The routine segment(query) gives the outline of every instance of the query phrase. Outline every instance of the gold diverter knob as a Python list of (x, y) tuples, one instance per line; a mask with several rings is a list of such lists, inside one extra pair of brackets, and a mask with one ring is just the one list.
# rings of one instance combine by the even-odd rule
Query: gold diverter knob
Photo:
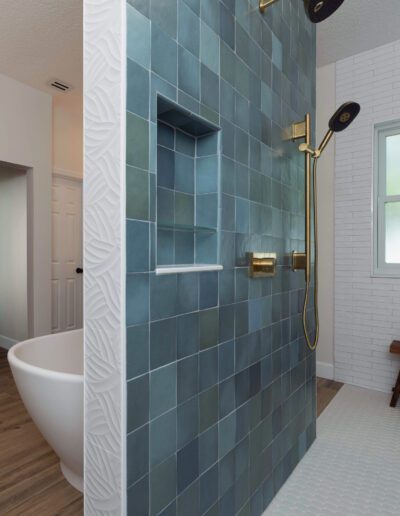
[(272, 277), (276, 275), (276, 267), (277, 257), (276, 253), (269, 253), (251, 252), (248, 253), (249, 263), (249, 275), (254, 278), (268, 277)]

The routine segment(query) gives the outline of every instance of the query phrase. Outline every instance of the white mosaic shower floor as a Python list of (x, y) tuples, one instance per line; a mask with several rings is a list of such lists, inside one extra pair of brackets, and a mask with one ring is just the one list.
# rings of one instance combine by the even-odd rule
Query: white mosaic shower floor
[(349, 385), (345, 385), (339, 392), (317, 421), (317, 439), (265, 512), (263, 516), (400, 516), (400, 405), (394, 409), (389, 407), (390, 395)]

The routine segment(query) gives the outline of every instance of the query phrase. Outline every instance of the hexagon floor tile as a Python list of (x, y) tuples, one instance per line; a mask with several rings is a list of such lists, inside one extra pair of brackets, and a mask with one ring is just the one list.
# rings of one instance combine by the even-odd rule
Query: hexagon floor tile
[(400, 405), (396, 408), (389, 408), (390, 395), (345, 384), (317, 421), (317, 439), (265, 512), (265, 516), (400, 516)]

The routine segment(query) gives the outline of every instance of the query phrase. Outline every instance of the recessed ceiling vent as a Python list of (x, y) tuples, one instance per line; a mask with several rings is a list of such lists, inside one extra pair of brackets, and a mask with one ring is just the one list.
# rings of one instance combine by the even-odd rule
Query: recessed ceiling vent
[(74, 88), (73, 87), (73, 86), (65, 81), (64, 81), (57, 79), (50, 79), (47, 83), (48, 86), (60, 92), (67, 92)]

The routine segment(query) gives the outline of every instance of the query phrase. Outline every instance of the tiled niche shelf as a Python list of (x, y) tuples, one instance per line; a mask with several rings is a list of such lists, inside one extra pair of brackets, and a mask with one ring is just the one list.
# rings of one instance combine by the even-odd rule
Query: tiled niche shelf
[(157, 128), (157, 259), (156, 274), (163, 274), (201, 270), (217, 270), (222, 268), (218, 263), (219, 172), (219, 134), (220, 128), (162, 97), (158, 97)]

